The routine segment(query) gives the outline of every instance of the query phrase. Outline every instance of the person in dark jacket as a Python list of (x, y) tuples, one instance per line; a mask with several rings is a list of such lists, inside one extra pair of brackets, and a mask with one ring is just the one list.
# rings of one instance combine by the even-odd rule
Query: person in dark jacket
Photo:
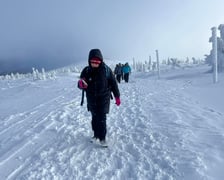
[(111, 69), (104, 63), (102, 55), (100, 49), (93, 49), (89, 51), (88, 63), (89, 65), (84, 68), (81, 73), (80, 78), (78, 82), (78, 88), (85, 90), (86, 94), (87, 102), (87, 109), (91, 112), (92, 118), (92, 129), (94, 133), (93, 140), (99, 139), (101, 145), (106, 146), (106, 135), (107, 131), (106, 126), (106, 116), (109, 112), (111, 93), (112, 91), (114, 98), (115, 96), (116, 105), (119, 106), (121, 102), (120, 99), (120, 94), (117, 83)]
[(118, 83), (122, 82), (121, 81), (122, 73), (122, 68), (121, 63), (120, 63), (116, 65), (114, 72), (116, 78)]

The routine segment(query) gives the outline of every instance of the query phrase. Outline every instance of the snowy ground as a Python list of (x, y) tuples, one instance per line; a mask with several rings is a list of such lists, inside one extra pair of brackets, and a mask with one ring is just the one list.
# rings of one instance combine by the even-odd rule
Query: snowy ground
[(224, 87), (224, 77), (221, 73), (219, 84), (212, 84), (212, 75), (204, 73), (210, 68), (206, 66), (197, 67), (165, 72), (161, 72), (161, 77), (158, 81), (156, 76), (149, 73), (132, 73), (128, 84), (122, 82), (119, 86), (121, 93), (121, 106), (117, 107), (112, 100), (110, 113), (108, 117), (108, 132), (107, 136), (109, 148), (102, 148), (89, 142), (92, 133), (90, 123), (91, 116), (86, 110), (86, 100), (83, 107), (80, 106), (81, 92), (77, 87), (77, 74), (61, 75), (55, 80), (33, 81), (26, 79), (18, 80), (0, 81), (0, 171), (1, 179), (52, 179), (56, 180), (93, 179), (104, 179), (163, 180), (173, 179), (192, 180), (224, 180), (224, 101), (223, 97)]

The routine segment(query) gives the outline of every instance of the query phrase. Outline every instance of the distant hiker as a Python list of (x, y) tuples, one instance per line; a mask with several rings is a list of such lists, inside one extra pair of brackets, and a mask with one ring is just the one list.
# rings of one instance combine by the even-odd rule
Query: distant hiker
[(106, 138), (107, 129), (106, 126), (106, 116), (109, 112), (111, 93), (112, 92), (115, 98), (116, 105), (119, 106), (121, 102), (120, 99), (120, 94), (117, 83), (111, 69), (104, 63), (102, 55), (100, 49), (93, 49), (89, 51), (88, 63), (89, 65), (84, 68), (81, 73), (80, 78), (78, 82), (78, 87), (86, 92), (87, 104), (87, 109), (91, 112), (92, 118), (92, 129), (94, 133), (93, 138), (92, 136), (92, 141), (95, 141), (99, 139), (101, 145), (107, 147)]
[(128, 63), (125, 63), (125, 65), (123, 67), (124, 78), (125, 82), (128, 82), (129, 80), (129, 74), (131, 73), (131, 69)]
[(120, 63), (116, 65), (114, 72), (116, 78), (119, 84), (121, 82), (122, 72), (122, 68), (121, 63)]
[(124, 80), (124, 71), (123, 70), (124, 64), (121, 65), (122, 69), (122, 74), (121, 79)]

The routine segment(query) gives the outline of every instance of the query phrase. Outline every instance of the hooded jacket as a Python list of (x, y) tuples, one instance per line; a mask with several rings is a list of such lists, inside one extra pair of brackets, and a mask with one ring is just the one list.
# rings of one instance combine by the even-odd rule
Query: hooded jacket
[[(84, 68), (81, 73), (80, 78), (84, 78), (88, 85), (87, 89), (86, 90), (87, 106), (88, 110), (92, 112), (92, 113), (100, 111), (100, 112), (105, 113), (109, 113), (110, 102), (111, 92), (113, 93), (114, 97), (120, 97), (120, 94), (117, 83), (111, 69), (103, 62), (103, 57), (99, 49), (92, 49), (89, 53), (88, 61), (89, 65)], [(93, 58), (97, 58), (96, 57), (100, 59), (101, 63), (98, 68), (92, 68), (90, 64), (90, 60)]]

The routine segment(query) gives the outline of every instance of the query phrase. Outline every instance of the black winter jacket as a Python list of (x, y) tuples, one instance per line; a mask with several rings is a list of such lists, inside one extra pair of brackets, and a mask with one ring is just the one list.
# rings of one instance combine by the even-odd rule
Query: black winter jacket
[(88, 111), (90, 111), (93, 113), (97, 111), (99, 112), (99, 111), (103, 113), (109, 113), (110, 102), (111, 92), (113, 93), (114, 97), (120, 97), (120, 94), (117, 83), (111, 69), (103, 62), (102, 62), (98, 68), (92, 68), (91, 66), (87, 66), (83, 69), (81, 73), (80, 78), (84, 78), (88, 85), (87, 89), (84, 91), (86, 91), (87, 105)]

